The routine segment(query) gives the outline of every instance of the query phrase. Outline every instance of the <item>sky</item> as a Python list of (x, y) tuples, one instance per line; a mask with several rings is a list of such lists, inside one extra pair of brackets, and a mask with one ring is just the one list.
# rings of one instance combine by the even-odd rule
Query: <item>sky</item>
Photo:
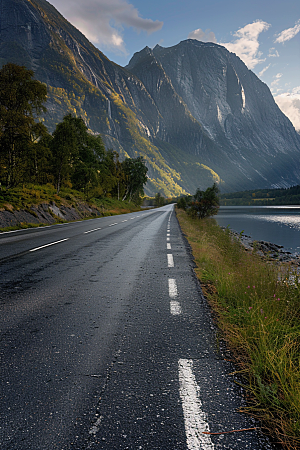
[(157, 44), (166, 47), (174, 46), (183, 40), (190, 38), (206, 42), (214, 42), (224, 46), (230, 51), (236, 53), (244, 62), (270, 89), (277, 103), (284, 113), (290, 118), (296, 129), (300, 132), (300, 0), (173, 0), (50, 0), (51, 4), (56, 7), (61, 14), (75, 26), (97, 47), (111, 60), (124, 67), (135, 53), (147, 46), (152, 48)]

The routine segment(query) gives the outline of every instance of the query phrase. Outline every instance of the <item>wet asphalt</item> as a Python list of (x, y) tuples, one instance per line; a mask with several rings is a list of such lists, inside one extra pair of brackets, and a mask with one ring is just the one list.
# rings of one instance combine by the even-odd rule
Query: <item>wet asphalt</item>
[[(62, 450), (167, 449), (174, 450), (251, 449), (260, 450), (273, 448), (258, 429), (203, 437), (203, 422), (207, 431), (214, 433), (259, 427), (250, 417), (237, 411), (244, 405), (243, 393), (233, 373), (234, 369), (226, 352), (220, 349), (217, 334), (209, 309), (193, 271), (194, 265), (189, 247), (180, 229), (171, 204), (159, 209), (0, 235), (0, 358), (0, 448), (4, 450)], [(191, 387), (182, 388), (182, 366), (190, 368), (193, 374), (188, 381), (196, 386), (196, 398)], [(175, 280), (176, 293), (170, 291), (169, 279)]]

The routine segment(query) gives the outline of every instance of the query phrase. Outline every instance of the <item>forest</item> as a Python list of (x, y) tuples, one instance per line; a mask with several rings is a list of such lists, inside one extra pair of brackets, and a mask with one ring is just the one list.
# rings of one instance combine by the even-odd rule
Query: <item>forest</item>
[(300, 186), (296, 185), (288, 188), (282, 189), (259, 189), (239, 192), (219, 194), (220, 201), (220, 205), (225, 206), (250, 206), (283, 205), (300, 205)]
[(42, 112), (46, 112), (47, 90), (46, 85), (34, 79), (34, 72), (22, 67), (8, 62), (0, 71), (0, 188), (2, 193), (20, 185), (33, 184), (54, 186), (58, 195), (62, 186), (72, 188), (82, 192), (87, 201), (92, 198), (111, 197), (140, 204), (144, 193), (143, 187), (147, 181), (147, 168), (142, 157), (130, 158), (120, 161), (119, 154), (111, 149), (106, 150), (101, 136), (90, 133), (83, 119), (70, 114), (66, 115), (51, 135), (39, 117)]

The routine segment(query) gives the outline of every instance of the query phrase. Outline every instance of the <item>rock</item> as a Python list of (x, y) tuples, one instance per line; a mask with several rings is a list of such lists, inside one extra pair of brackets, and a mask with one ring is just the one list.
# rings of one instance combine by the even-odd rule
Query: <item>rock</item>
[(100, 216), (101, 212), (95, 208), (93, 208), (86, 204), (82, 203), (78, 203), (78, 210), (70, 206), (63, 205), (59, 207), (53, 202), (49, 204), (45, 203), (37, 206), (35, 205), (26, 210), (14, 210), (13, 207), (11, 211), (4, 210), (0, 211), (0, 228), (14, 227), (23, 224), (55, 224), (59, 218), (67, 222), (84, 219), (85, 217)]

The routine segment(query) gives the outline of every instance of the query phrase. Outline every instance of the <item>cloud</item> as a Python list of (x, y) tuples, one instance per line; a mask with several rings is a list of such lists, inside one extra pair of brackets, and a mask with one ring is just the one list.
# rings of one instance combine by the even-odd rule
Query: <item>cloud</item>
[(279, 54), (277, 50), (273, 47), (269, 49), (269, 52), (268, 57), (279, 57)]
[(127, 54), (125, 45), (122, 34), (124, 27), (133, 27), (137, 32), (144, 31), (150, 34), (161, 29), (163, 25), (163, 22), (156, 20), (142, 18), (136, 8), (125, 0), (52, 0), (51, 3), (75, 26), (90, 40), (95, 44), (100, 44), (115, 52), (120, 53)]
[(189, 33), (188, 38), (189, 39), (193, 39), (204, 42), (211, 42), (216, 43), (217, 41), (214, 33), (208, 29), (204, 31), (203, 30), (199, 28)]
[(279, 107), (283, 112), (291, 121), (298, 132), (300, 132), (300, 86), (294, 89), (293, 89), (292, 93), (283, 93), (274, 97), (276, 102)]
[(258, 64), (266, 60), (261, 58), (262, 54), (259, 50), (259, 45), (258, 38), (260, 34), (264, 31), (268, 30), (271, 25), (266, 22), (258, 20), (250, 24), (249, 24), (235, 32), (233, 36), (237, 38), (233, 42), (227, 43), (219, 43), (226, 47), (230, 51), (237, 54), (243, 61), (249, 69), (252, 69)]
[(268, 66), (267, 66), (259, 72), (259, 77), (263, 77), (261, 76), (268, 70), (271, 65), (270, 63)]
[(276, 40), (273, 42), (278, 43), (283, 43), (291, 39), (297, 35), (299, 33), (300, 29), (300, 18), (295, 24), (295, 26), (291, 28), (285, 30), (278, 34)]
[(273, 88), (277, 86), (279, 84), (280, 80), (283, 75), (282, 73), (278, 73), (273, 77), (274, 79), (271, 83), (271, 87)]

